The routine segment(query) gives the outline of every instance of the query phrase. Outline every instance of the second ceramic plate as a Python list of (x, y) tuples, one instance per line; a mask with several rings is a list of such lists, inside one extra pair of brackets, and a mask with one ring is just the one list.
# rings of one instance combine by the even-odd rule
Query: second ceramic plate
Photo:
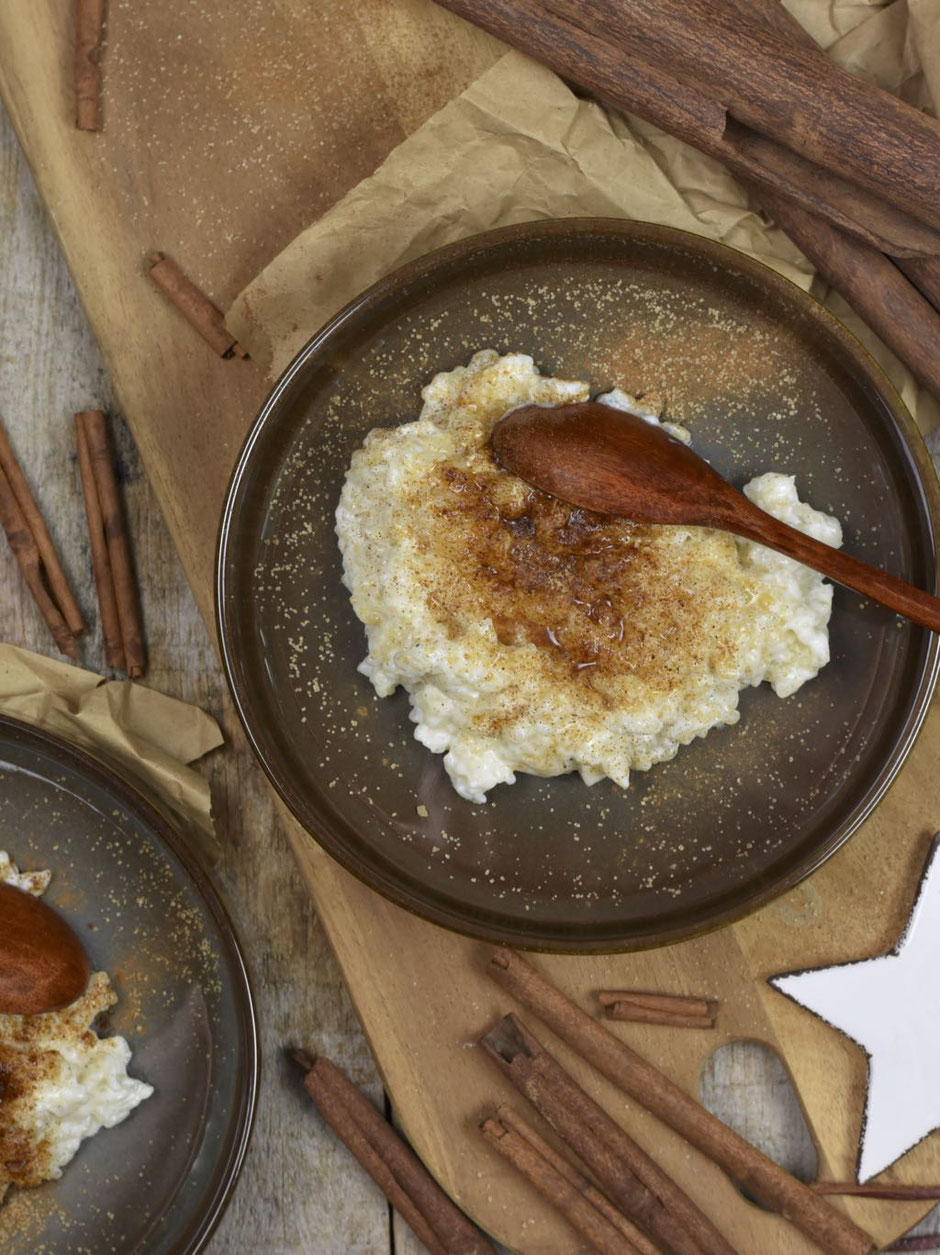
[(662, 943), (733, 918), (794, 884), (830, 854), (870, 812), (897, 771), (919, 727), (937, 676), (937, 640), (839, 588), (831, 626), (832, 663), (796, 696), (782, 702), (765, 686), (742, 694), (740, 724), (714, 731), (621, 790), (608, 781), (588, 789), (576, 776), (545, 780), (522, 776), (478, 807), (456, 796), (437, 757), (414, 742), (405, 694), (380, 701), (356, 668), (366, 652), (364, 634), (344, 588), (332, 519), (349, 456), (370, 429), (416, 418), (423, 384), (483, 348), (530, 353), (542, 371), (661, 398), (692, 433), (695, 447), (738, 485), (766, 469), (794, 473), (802, 497), (843, 520), (847, 550), (932, 590), (935, 586), (937, 482), (909, 415), (857, 342), (818, 303), (772, 272), (728, 248), (669, 229), (617, 221), (560, 221), (512, 228), (460, 243), (397, 272), (344, 310), (304, 349), (274, 390), (239, 458), (222, 524), (217, 593), (224, 656), (235, 698), (255, 749), (287, 803), (325, 848), (362, 879), (401, 904), (441, 924), (501, 942), (563, 950), (601, 950)]
[(44, 898), (63, 915), (84, 942), (93, 970), (106, 970), (119, 997), (99, 1031), (123, 1035), (132, 1047), (130, 1074), (153, 1085), (155, 1091), (120, 1124), (84, 1141), (60, 1178), (32, 1189), (11, 1189), (0, 1210), (0, 1249), (7, 1255), (120, 1251), (154, 1255), (188, 1255), (201, 1249), (221, 1215), (241, 1167), (252, 1124), (258, 1080), (257, 1030), (247, 974), (233, 929), (224, 908), (174, 826), (108, 767), (60, 740), (0, 716), (0, 846), (23, 871), (50, 869), (53, 877)]

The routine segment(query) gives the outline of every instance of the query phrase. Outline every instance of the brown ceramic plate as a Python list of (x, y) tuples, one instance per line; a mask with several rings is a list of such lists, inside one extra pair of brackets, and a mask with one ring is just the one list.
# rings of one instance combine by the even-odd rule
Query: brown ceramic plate
[(221, 527), (217, 597), (225, 664), (241, 716), (264, 767), (294, 813), (333, 857), (380, 892), (437, 923), (499, 942), (569, 951), (612, 950), (667, 942), (737, 917), (798, 882), (835, 850), (875, 807), (911, 748), (935, 684), (939, 657), (935, 637), (838, 588), (831, 627), (832, 663), (796, 696), (780, 701), (766, 685), (742, 694), (740, 724), (712, 732), (622, 789), (607, 781), (588, 789), (577, 776), (543, 780), (523, 775), (476, 807), (454, 794), (438, 758), (413, 741), (405, 693), (380, 701), (356, 668), (366, 652), (364, 634), (342, 585), (333, 516), (349, 456), (370, 429), (416, 418), (423, 384), (483, 348), (530, 353), (543, 371), (660, 397), (692, 431), (694, 446), (739, 485), (766, 469), (795, 473), (802, 497), (842, 519), (847, 550), (930, 590), (936, 586), (937, 482), (912, 420), (874, 363), (841, 324), (798, 288), (736, 251), (672, 229), (622, 221), (566, 220), (516, 226), (456, 244), (398, 271), (355, 300), (310, 341), (275, 387), (246, 442), (233, 477)]
[(123, 1251), (188, 1255), (202, 1248), (221, 1215), (242, 1164), (254, 1113), (258, 1068), (257, 1033), (247, 974), (227, 913), (174, 827), (116, 774), (86, 754), (14, 720), (0, 717), (0, 845), (23, 870), (51, 868), (53, 875), (44, 899), (62, 913), (84, 942), (94, 970), (108, 971), (119, 997), (101, 1030), (123, 1035), (132, 1047), (130, 1074), (153, 1084), (155, 1092), (121, 1123), (86, 1140), (59, 1180), (28, 1190), (11, 1189), (0, 1210), (0, 1247), (5, 1255), (31, 1255), (35, 1252)]

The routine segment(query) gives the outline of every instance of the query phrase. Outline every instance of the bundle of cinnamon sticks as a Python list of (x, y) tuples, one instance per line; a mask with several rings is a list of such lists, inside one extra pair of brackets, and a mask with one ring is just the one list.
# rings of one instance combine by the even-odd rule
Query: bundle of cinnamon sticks
[[(508, 1014), (479, 1040), (482, 1048), (557, 1135), (568, 1154), (563, 1153), (512, 1107), (501, 1103), (479, 1126), (484, 1139), (552, 1204), (593, 1249), (613, 1255), (733, 1255), (733, 1249), (714, 1222), (574, 1079), (514, 1014)], [(940, 1187), (822, 1181), (807, 1187), (718, 1120), (656, 1068), (571, 1001), (525, 958), (506, 949), (495, 952), (486, 970), (490, 976), (585, 1061), (727, 1173), (748, 1195), (787, 1219), (829, 1255), (875, 1255), (871, 1237), (825, 1200), (825, 1194), (855, 1195), (879, 1199), (926, 1200), (940, 1197)], [(329, 1060), (293, 1050), (292, 1056), (305, 1070), (304, 1086), (322, 1115), (432, 1252), (465, 1252), (480, 1255), (492, 1248), (436, 1183), (414, 1153), (375, 1108)], [(689, 996), (616, 991), (619, 1002), (630, 996), (669, 1004), (672, 1015), (677, 1001), (689, 1016), (713, 1016), (714, 1002)]]
[(668, 994), (657, 992), (630, 990), (605, 990), (598, 992), (597, 997), (607, 1019), (681, 1028), (714, 1029), (716, 1023), (718, 1000), (697, 996)]
[(98, 131), (101, 124), (101, 78), (100, 59), (104, 28), (105, 7), (104, 0), (75, 0), (75, 23), (74, 72), (75, 122), (77, 129), (87, 131)]
[(759, 204), (928, 389), (940, 398), (940, 170), (940, 122), (835, 66), (777, 0), (496, 0), (440, 0), (443, 5), (541, 61), (601, 100), (644, 118), (727, 165), (747, 186)]
[[(99, 602), (107, 665), (136, 677), (143, 674), (145, 659), (133, 567), (105, 416), (101, 411), (84, 411), (76, 414), (78, 460), (84, 495), (93, 568)], [(27, 585), (60, 651), (76, 662), (78, 658), (77, 638), (85, 629), (85, 623), (44, 520), (5, 431), (0, 424), (0, 522)]]

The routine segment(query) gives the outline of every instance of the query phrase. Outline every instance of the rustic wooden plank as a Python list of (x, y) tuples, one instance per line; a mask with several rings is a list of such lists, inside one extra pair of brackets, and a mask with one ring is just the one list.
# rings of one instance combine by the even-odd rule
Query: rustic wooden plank
[[(424, 0), (355, 6), (296, 0), (247, 5), (236, 27), (227, 8), (169, 0), (156, 11), (119, 0), (111, 6), (105, 74), (105, 130), (95, 137), (71, 129), (67, 83), (68, 13), (50, 0), (11, 0), (0, 8), (0, 87), (39, 176), (42, 191), (201, 609), (209, 615), (215, 524), (229, 468), (264, 387), (249, 364), (219, 361), (148, 285), (140, 260), (150, 247), (167, 246), (217, 300), (224, 301), (294, 230), (380, 160), (399, 136), (460, 87), (489, 54), (472, 31), (439, 18)], [(570, 1238), (527, 1188), (505, 1176), (473, 1132), (482, 1109), (507, 1091), (471, 1043), (506, 1004), (482, 972), (489, 948), (441, 932), (386, 903), (343, 873), (291, 822), (287, 833), (409, 1137), (431, 1168), (467, 1208), (513, 1246), (562, 1252), (573, 1248)], [(730, 1009), (713, 1044), (664, 1039), (643, 1026), (615, 1026), (695, 1093), (706, 1051), (721, 1042), (749, 1036), (772, 1044), (793, 1069), (826, 1169), (850, 1161), (860, 1112), (859, 1055), (829, 1034), (824, 1043), (760, 984), (773, 970), (831, 959), (836, 943), (876, 947), (896, 920), (932, 814), (927, 778), (940, 744), (940, 721), (935, 717), (880, 816), (817, 878), (824, 929), (802, 928), (802, 899), (786, 899), (745, 924), (665, 951), (623, 958), (546, 959), (545, 967), (579, 999), (593, 988), (631, 984), (715, 992)], [(559, 1051), (559, 1055), (695, 1195), (743, 1250), (804, 1251), (808, 1246), (777, 1219), (743, 1203), (723, 1175), (689, 1157), (684, 1145)], [(884, 1240), (921, 1214), (924, 1208), (852, 1202), (848, 1209)], [(884, 911), (854, 909), (869, 891), (873, 869), (885, 887)], [(935, 1138), (918, 1148), (914, 1170), (936, 1175), (938, 1154)], [(276, 875), (260, 853), (257, 874)]]

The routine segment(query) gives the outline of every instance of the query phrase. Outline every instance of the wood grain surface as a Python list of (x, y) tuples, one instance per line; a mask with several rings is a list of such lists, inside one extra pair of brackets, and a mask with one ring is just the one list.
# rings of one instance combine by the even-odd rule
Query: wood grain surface
[[(125, 433), (120, 442), (153, 661), (149, 683), (204, 705), (222, 719), (230, 744), (210, 765), (227, 854), (216, 876), (246, 940), (260, 999), (266, 1057), (261, 1113), (245, 1176), (215, 1241), (219, 1250), (383, 1250), (388, 1243), (387, 1209), (306, 1109), (281, 1060), (280, 1046), (298, 1040), (326, 1049), (378, 1098), (378, 1085), (322, 931), (328, 935), (406, 1132), (425, 1161), (463, 1205), (508, 1243), (527, 1251), (573, 1251), (573, 1237), (527, 1187), (505, 1175), (473, 1126), (508, 1090), (471, 1043), (508, 1005), (483, 972), (489, 948), (442, 932), (385, 903), (339, 870), (294, 824), (280, 821), (225, 702), (213, 650), (185, 589), (154, 502), (162, 508), (203, 616), (211, 623), (213, 541), (226, 477), (264, 389), (249, 363), (219, 361), (146, 280), (143, 261), (150, 248), (166, 248), (223, 306), (269, 255), (377, 163), (397, 141), (492, 61), (497, 46), (423, 0), (348, 6), (322, 0), (243, 4), (235, 23), (228, 7), (173, 1), (145, 8), (112, 0), (104, 59), (104, 131), (80, 135), (71, 127), (69, 11), (49, 0), (10, 0), (0, 11), (0, 89), (27, 153), (154, 491), (151, 496)], [(716, 1046), (745, 1039), (764, 1040), (784, 1057), (801, 1096), (824, 1176), (849, 1175), (860, 1122), (864, 1060), (845, 1040), (765, 988), (764, 977), (787, 968), (867, 955), (891, 945), (904, 919), (937, 817), (931, 793), (940, 722), (936, 712), (900, 780), (867, 828), (810, 881), (748, 921), (704, 939), (638, 956), (545, 959), (553, 978), (580, 1000), (597, 987), (645, 986), (719, 995), (725, 1005), (717, 1034), (683, 1034), (680, 1043), (645, 1025), (614, 1026), (694, 1094), (704, 1067), (730, 1075), (745, 1057), (736, 1046), (722, 1064), (707, 1063)], [(47, 236), (33, 257), (26, 247), (3, 253), (0, 300), (18, 299), (19, 317), (3, 312), (6, 419), (90, 616), (90, 576), (72, 442), (55, 436), (79, 407), (116, 404)], [(731, 1183), (559, 1049), (559, 1057), (701, 1202), (742, 1252), (809, 1250), (782, 1222), (742, 1201)], [(846, 1208), (882, 1242), (910, 1225), (926, 1207), (860, 1200)], [(2, 635), (35, 646), (45, 638), (26, 599), (3, 597)], [(912, 1181), (937, 1178), (940, 1158), (934, 1137), (907, 1156), (897, 1176)], [(0, 182), (4, 198), (26, 195), (18, 172)], [(16, 220), (34, 231), (40, 219), (35, 206)], [(12, 588), (14, 572), (3, 554), (3, 589)], [(289, 841), (304, 881), (285, 853)], [(93, 634), (87, 657), (102, 656)]]

